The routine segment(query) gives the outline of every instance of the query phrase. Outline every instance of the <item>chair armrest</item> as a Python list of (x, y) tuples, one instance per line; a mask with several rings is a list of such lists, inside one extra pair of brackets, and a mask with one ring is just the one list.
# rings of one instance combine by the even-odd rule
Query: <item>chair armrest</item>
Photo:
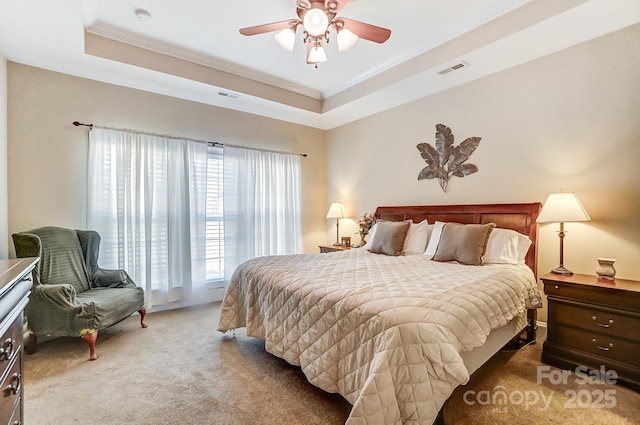
[(18, 258), (31, 257), (41, 257), (41, 242), (40, 238), (36, 235), (31, 233), (25, 232), (22, 232), (11, 235), (14, 242), (16, 255)]
[(93, 276), (92, 288), (93, 287), (124, 288), (125, 287), (136, 287), (135, 283), (125, 271), (120, 269), (116, 270), (105, 269), (97, 268)]
[(80, 305), (76, 297), (76, 290), (71, 284), (50, 284), (48, 285), (37, 285), (32, 288), (31, 297), (34, 297), (41, 301), (45, 301), (48, 303), (67, 308), (68, 307), (73, 308)]

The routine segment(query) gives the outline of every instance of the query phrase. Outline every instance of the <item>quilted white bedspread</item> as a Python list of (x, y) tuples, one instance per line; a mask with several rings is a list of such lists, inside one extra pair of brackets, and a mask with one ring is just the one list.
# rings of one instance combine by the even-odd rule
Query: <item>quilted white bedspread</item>
[(533, 273), (527, 266), (501, 265), (470, 266), (432, 261), (421, 255), (393, 257), (373, 254), (361, 249), (333, 253), (262, 257), (245, 262), (235, 271), (224, 298), (218, 330), (223, 331), (246, 326), (247, 335), (264, 339), (267, 351), (300, 367), (311, 383), (327, 391), (341, 393), (353, 406), (347, 424), (431, 424), (455, 387), (468, 381), (469, 375), (459, 353), (482, 345), (492, 329), (501, 327), (528, 308), (540, 307), (541, 299)]

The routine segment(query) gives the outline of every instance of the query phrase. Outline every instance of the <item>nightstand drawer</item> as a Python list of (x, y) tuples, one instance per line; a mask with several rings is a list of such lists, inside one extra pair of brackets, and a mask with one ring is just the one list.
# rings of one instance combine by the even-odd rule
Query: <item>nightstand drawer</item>
[(555, 319), (557, 323), (577, 327), (585, 330), (599, 333), (606, 336), (619, 337), (639, 343), (640, 343), (639, 318), (627, 315), (620, 314), (607, 310), (575, 305), (563, 302), (557, 302), (554, 304), (555, 312)]
[(571, 276), (563, 276), (548, 274), (540, 278), (544, 283), (544, 291), (548, 296), (586, 302), (594, 304), (638, 313), (640, 304), (640, 282), (622, 279), (617, 279), (614, 281), (606, 281), (598, 279), (594, 276), (575, 274)]
[(604, 358), (620, 362), (640, 368), (640, 356), (637, 355), (640, 351), (640, 343), (631, 342), (623, 339), (612, 337), (595, 332), (591, 332), (562, 325), (557, 325), (555, 342), (561, 344), (565, 347), (581, 351)]

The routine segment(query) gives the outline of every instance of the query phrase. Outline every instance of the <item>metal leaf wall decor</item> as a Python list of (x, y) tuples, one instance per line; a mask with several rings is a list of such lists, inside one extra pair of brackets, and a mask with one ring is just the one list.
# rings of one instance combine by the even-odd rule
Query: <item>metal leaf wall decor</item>
[(458, 145), (454, 147), (454, 136), (450, 128), (442, 124), (437, 124), (435, 136), (435, 148), (427, 143), (420, 143), (416, 146), (422, 157), (428, 165), (420, 171), (417, 180), (437, 178), (442, 189), (446, 193), (449, 177), (452, 176), (463, 177), (478, 171), (478, 166), (465, 163), (478, 146), (481, 139), (480, 137), (471, 137), (466, 139)]

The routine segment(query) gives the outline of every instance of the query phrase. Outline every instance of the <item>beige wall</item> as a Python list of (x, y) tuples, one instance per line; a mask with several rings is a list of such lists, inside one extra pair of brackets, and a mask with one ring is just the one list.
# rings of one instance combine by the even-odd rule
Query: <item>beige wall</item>
[[(484, 203), (545, 201), (548, 194), (562, 189), (576, 193), (593, 219), (587, 223), (568, 223), (565, 244), (565, 265), (577, 273), (595, 274), (596, 257), (614, 257), (619, 277), (640, 280), (640, 121), (640, 24), (541, 59), (329, 131), (327, 149), (328, 201), (346, 201), (353, 217), (372, 211), (379, 205)], [(436, 180), (416, 180), (425, 164), (415, 146), (423, 141), (433, 145), (436, 123), (448, 124), (456, 135), (456, 144), (471, 136), (483, 137), (479, 147), (468, 162), (478, 165), (480, 172), (463, 178), (451, 177), (448, 193), (443, 193)], [(555, 224), (541, 225), (539, 237), (538, 274), (542, 275), (558, 264), (559, 243)], [(353, 221), (343, 220), (340, 232), (347, 234), (356, 232)]]
[[(326, 191), (325, 131), (244, 113), (79, 78), (9, 62), (8, 67), (8, 179), (9, 183), (8, 210), (8, 228), (10, 233), (44, 225), (54, 225), (76, 228), (86, 228), (86, 194), (88, 138), (87, 129), (74, 127), (71, 123), (76, 121), (120, 128), (127, 128), (241, 145), (309, 154), (302, 159), (303, 189), (303, 235), (305, 252), (317, 252), (317, 245), (326, 242)], [(14, 244), (8, 243), (12, 252)]]
[(0, 54), (0, 259), (4, 259), (8, 258), (8, 212), (7, 208), (8, 197), (7, 193), (8, 189), (7, 182), (7, 62), (4, 57)]
[[(8, 109), (9, 233), (45, 224), (79, 227), (85, 226), (87, 132), (69, 124), (74, 120), (226, 142), (309, 153), (310, 157), (303, 160), (304, 220), (305, 251), (317, 253), (317, 244), (334, 241), (336, 225), (324, 218), (329, 202), (344, 201), (353, 218), (380, 205), (480, 203), (544, 201), (549, 193), (562, 189), (576, 192), (591, 216), (591, 223), (568, 223), (564, 263), (576, 272), (594, 274), (597, 256), (615, 257), (619, 277), (640, 280), (640, 172), (640, 121), (637, 117), (640, 103), (640, 24), (500, 73), (326, 132), (237, 112), (8, 63)], [(462, 179), (453, 177), (446, 195), (434, 180), (416, 180), (424, 163), (414, 145), (421, 142), (433, 143), (436, 122), (451, 126), (458, 144), (467, 137), (480, 136), (483, 140), (469, 162), (478, 165), (480, 172)], [(558, 264), (557, 225), (540, 226), (538, 272), (540, 276)], [(341, 235), (355, 235), (355, 223), (348, 219), (341, 221)], [(0, 232), (3, 208), (0, 204)]]

